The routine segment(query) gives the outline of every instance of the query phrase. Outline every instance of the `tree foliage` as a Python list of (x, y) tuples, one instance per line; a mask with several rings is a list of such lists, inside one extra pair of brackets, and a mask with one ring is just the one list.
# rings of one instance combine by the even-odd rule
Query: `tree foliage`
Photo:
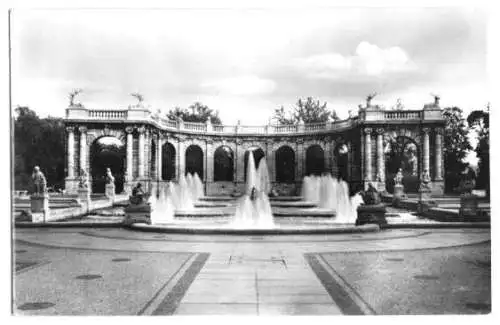
[(490, 160), (489, 153), (489, 104), (486, 110), (476, 110), (471, 112), (467, 118), (468, 123), (472, 130), (476, 132), (478, 140), (475, 150), (476, 154), (479, 159), (478, 165), (479, 169), (479, 174), (477, 180), (477, 186), (480, 188), (485, 188), (489, 195), (490, 183), (490, 169), (489, 164)]
[(14, 123), (14, 155), (15, 163), (14, 167), (15, 183), (16, 190), (31, 190), (31, 175), (34, 166), (38, 165), (46, 177), (49, 186), (62, 187), (64, 182), (65, 172), (65, 156), (66, 158), (64, 143), (65, 134), (63, 120), (59, 118), (47, 117), (49, 118), (40, 119), (35, 112), (26, 107), (18, 106), (15, 110), (16, 116)]
[(317, 100), (311, 97), (307, 97), (306, 99), (299, 99), (295, 105), (290, 110), (286, 110), (283, 106), (275, 110), (272, 119), (281, 124), (298, 124), (301, 120), (305, 123), (316, 123), (325, 122), (331, 119), (334, 120), (339, 120), (335, 110), (328, 110), (326, 102), (322, 104)]
[(205, 123), (209, 118), (212, 124), (223, 124), (219, 116), (219, 112), (209, 108), (208, 106), (203, 104), (199, 102), (195, 102), (186, 109), (184, 108), (176, 107), (172, 109), (166, 114), (169, 119), (175, 119), (182, 118), (183, 121), (190, 122), (194, 122)]
[(443, 115), (445, 120), (444, 139), (443, 147), (444, 155), (444, 161), (446, 168), (446, 172), (445, 179), (447, 190), (450, 191), (459, 185), (459, 178), (458, 176), (468, 164), (464, 160), (469, 151), (473, 149), (469, 142), (468, 137), (469, 131), (465, 120), (463, 116), (463, 111), (458, 107), (450, 107), (444, 109)]

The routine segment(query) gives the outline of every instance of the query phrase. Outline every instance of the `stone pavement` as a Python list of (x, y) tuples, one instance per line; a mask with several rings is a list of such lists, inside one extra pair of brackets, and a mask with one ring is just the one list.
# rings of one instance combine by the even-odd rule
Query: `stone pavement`
[(488, 313), (491, 308), (491, 279), (490, 234), (488, 229), (401, 229), (362, 234), (259, 236), (188, 235), (144, 233), (120, 229), (61, 229), (40, 228), (36, 229), (16, 229), (15, 236), (14, 314), (31, 315), (207, 315), (212, 314), (281, 315), (396, 314), (461, 314)]

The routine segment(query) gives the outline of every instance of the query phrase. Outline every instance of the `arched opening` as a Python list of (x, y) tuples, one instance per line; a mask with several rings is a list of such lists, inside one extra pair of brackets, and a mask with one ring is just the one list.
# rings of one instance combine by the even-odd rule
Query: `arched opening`
[(403, 185), (406, 192), (418, 192), (420, 170), (419, 161), (419, 156), (420, 158), (418, 147), (414, 140), (410, 138), (401, 136), (395, 138), (389, 139), (384, 151), (385, 151), (385, 160), (386, 164), (385, 168), (386, 172), (386, 187), (388, 192), (392, 193), (394, 188), (394, 179), (400, 167), (402, 169), (403, 175)]
[(277, 182), (287, 183), (294, 182), (295, 178), (295, 153), (293, 149), (286, 145), (281, 147), (276, 151), (275, 156), (276, 178)]
[(90, 173), (92, 181), (92, 193), (105, 193), (106, 173), (106, 169), (110, 168), (112, 173), (115, 178), (115, 192), (120, 194), (123, 190), (126, 153), (125, 146), (121, 140), (111, 136), (105, 136), (95, 140), (92, 144), (90, 150)]
[(197, 145), (190, 145), (186, 150), (185, 156), (186, 160), (186, 165), (185, 169), (186, 173), (190, 173), (192, 174), (197, 173), (200, 179), (204, 180), (203, 169), (203, 152), (201, 148)]
[(339, 143), (338, 143), (334, 149), (334, 154), (337, 171), (337, 178), (346, 181), (350, 180), (349, 179), (349, 154), (348, 145), (343, 141)]
[(252, 152), (254, 157), (255, 167), (257, 168), (260, 161), (265, 155), (264, 151), (261, 148), (257, 147), (253, 147), (245, 151), (244, 158), (244, 179), (246, 183), (247, 175), (247, 169), (249, 153)]
[(170, 181), (175, 179), (176, 175), (176, 162), (175, 164), (176, 156), (176, 152), (175, 148), (171, 143), (167, 142), (162, 147), (162, 164), (161, 179), (166, 181)]
[(306, 151), (306, 175), (321, 175), (325, 171), (324, 164), (324, 152), (322, 148), (318, 145), (311, 145)]
[(217, 148), (214, 153), (214, 182), (221, 181), (233, 181), (234, 169), (234, 156), (233, 152), (230, 147), (224, 145)]

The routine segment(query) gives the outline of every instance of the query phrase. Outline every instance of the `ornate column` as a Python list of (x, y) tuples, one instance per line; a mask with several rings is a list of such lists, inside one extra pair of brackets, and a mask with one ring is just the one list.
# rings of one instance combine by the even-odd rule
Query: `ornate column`
[(157, 159), (156, 166), (156, 179), (159, 181), (163, 180), (162, 179), (162, 137), (161, 133), (158, 133), (157, 135), (157, 139), (156, 158)]
[(435, 146), (435, 180), (440, 181), (442, 180), (442, 144), (443, 130), (442, 128), (438, 128), (434, 131), (436, 131)]
[(125, 179), (125, 183), (124, 188), (125, 192), (130, 194), (131, 192), (133, 177), (133, 127), (129, 126), (125, 128), (126, 135), (127, 133), (126, 140), (126, 164)]
[(385, 182), (385, 169), (384, 152), (383, 141), (384, 129), (380, 128), (376, 130), (377, 134), (377, 176), (381, 178), (376, 181)]
[(68, 126), (70, 127), (66, 127), (66, 129), (68, 133), (67, 144), (68, 144), (67, 149), (67, 159), (68, 159), (67, 163), (68, 173), (67, 177), (70, 178), (74, 178), (75, 173), (74, 172), (74, 129), (76, 129), (72, 126)]
[(422, 128), (423, 134), (423, 171), (426, 170), (430, 173), (430, 168), (429, 170), (430, 165), (429, 144), (429, 135), (430, 129), (426, 127)]
[(178, 148), (179, 172), (177, 176), (178, 180), (181, 175), (185, 175), (185, 160), (184, 143), (185, 139), (183, 137), (179, 137), (178, 140)]
[(204, 177), (206, 181), (205, 182), (205, 193), (208, 194), (209, 192), (209, 188), (210, 184), (212, 184), (214, 180), (214, 161), (213, 140), (211, 139), (207, 139), (206, 142), (206, 157), (205, 170)]
[(87, 161), (87, 127), (83, 126), (79, 126), (80, 138), (80, 169), (82, 169), (88, 172)]
[(140, 127), (137, 129), (139, 134), (138, 153), (138, 178), (140, 179), (144, 178), (145, 162), (145, 154), (144, 150), (145, 132), (145, 127)]
[(268, 166), (269, 178), (272, 185), (276, 180), (276, 168), (275, 157), (275, 153), (273, 149), (274, 142), (273, 140), (270, 140), (266, 141), (266, 157)]
[(297, 146), (296, 153), (296, 159), (295, 161), (296, 165), (295, 172), (296, 170), (295, 181), (297, 182), (301, 182), (304, 176), (304, 173), (303, 168), (305, 156), (304, 155), (304, 144), (303, 139), (299, 138), (296, 142)]
[(371, 181), (372, 179), (372, 172), (371, 141), (371, 135), (372, 129), (370, 128), (366, 128), (364, 129), (365, 135), (365, 181)]
[(324, 161), (325, 171), (330, 174), (332, 174), (332, 165), (331, 167), (332, 156), (331, 139), (329, 136), (324, 139), (325, 148), (325, 154)]

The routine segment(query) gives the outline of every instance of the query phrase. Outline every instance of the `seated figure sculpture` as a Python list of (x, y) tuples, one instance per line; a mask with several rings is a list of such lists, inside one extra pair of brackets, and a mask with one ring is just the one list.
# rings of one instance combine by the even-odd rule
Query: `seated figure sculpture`
[(35, 166), (33, 171), (32, 178), (34, 187), (33, 192), (33, 194), (43, 195), (43, 194), (47, 193), (47, 184), (46, 179), (44, 175), (40, 170), (39, 166)]
[(140, 183), (139, 183), (133, 188), (132, 193), (132, 194), (129, 199), (131, 204), (138, 205), (142, 204), (144, 202), (144, 198), (145, 194), (142, 188), (142, 184)]
[(381, 199), (380, 195), (372, 183), (369, 183), (368, 188), (364, 193), (363, 198), (363, 200), (365, 205), (376, 205), (381, 203)]

